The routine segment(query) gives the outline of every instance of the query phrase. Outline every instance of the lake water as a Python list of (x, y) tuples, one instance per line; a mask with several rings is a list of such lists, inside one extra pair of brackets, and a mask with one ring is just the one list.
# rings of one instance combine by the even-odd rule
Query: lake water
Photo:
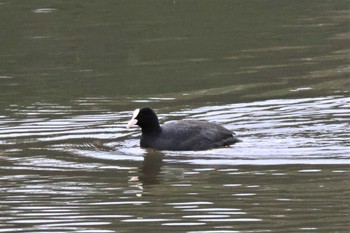
[[(345, 0), (319, 1), (205, 1), (15, 1), (0, 1), (0, 232), (294, 232), (348, 232), (350, 228), (349, 169), (350, 147), (350, 130), (349, 2)], [(125, 129), (133, 110), (142, 106), (150, 106), (157, 110), (161, 122), (177, 119), (195, 119), (216, 122), (235, 132), (243, 142), (230, 147), (198, 152), (176, 152), (145, 150), (139, 147), (140, 129)]]

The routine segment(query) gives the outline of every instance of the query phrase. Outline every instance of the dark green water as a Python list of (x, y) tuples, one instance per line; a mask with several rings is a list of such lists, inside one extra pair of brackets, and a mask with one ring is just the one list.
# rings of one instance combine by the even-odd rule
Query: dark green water
[[(350, 132), (349, 2), (345, 0), (307, 1), (249, 1), (53, 1), (6, 1), (0, 1), (0, 232), (262, 232), (347, 232), (350, 228), (349, 174)], [(200, 119), (219, 123), (236, 132), (243, 142), (227, 148), (198, 152), (161, 152), (139, 149), (139, 129), (126, 130), (125, 126), (135, 108), (146, 105), (155, 108), (163, 122), (175, 119)]]

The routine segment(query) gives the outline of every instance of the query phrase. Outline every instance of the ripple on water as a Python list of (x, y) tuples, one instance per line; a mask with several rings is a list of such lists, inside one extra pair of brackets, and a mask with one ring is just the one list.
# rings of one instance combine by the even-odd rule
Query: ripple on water
[[(272, 164), (319, 163), (330, 164), (334, 163), (345, 164), (350, 153), (349, 146), (349, 133), (346, 129), (349, 125), (350, 111), (348, 107), (350, 103), (350, 98), (339, 96), (297, 99), (279, 99), (247, 103), (231, 104), (223, 106), (210, 106), (159, 115), (163, 118), (169, 118), (173, 115), (193, 119), (215, 121), (236, 132), (243, 141), (231, 147), (199, 152), (164, 152), (169, 162), (181, 162), (206, 165), (211, 164)], [(72, 109), (63, 106), (49, 105), (49, 110), (58, 113), (64, 110), (68, 115), (61, 118), (47, 118), (39, 117), (47, 114), (44, 103), (38, 103), (25, 110), (25, 114), (32, 113), (40, 114), (30, 119), (13, 119), (5, 118), (0, 121), (0, 145), (13, 145), (45, 143), (56, 149), (66, 150), (74, 154), (102, 159), (123, 160), (141, 160), (145, 151), (139, 148), (137, 139), (140, 133), (138, 129), (126, 130), (124, 126), (130, 116), (130, 112), (112, 113), (82, 114), (70, 116)], [(100, 150), (94, 146), (83, 149), (79, 143), (83, 141), (87, 142), (90, 140), (99, 140), (103, 143), (115, 142), (109, 149), (119, 151), (115, 154)]]
[[(243, 142), (230, 147), (198, 152), (175, 152), (163, 151), (160, 158), (161, 162), (172, 164), (184, 164), (205, 165), (205, 168), (198, 168), (191, 171), (186, 175), (195, 175), (205, 171), (213, 171), (215, 165), (276, 165), (299, 164), (347, 164), (350, 155), (349, 140), (350, 98), (342, 96), (331, 96), (327, 97), (294, 99), (278, 99), (248, 103), (230, 104), (222, 106), (209, 106), (161, 114), (161, 121), (174, 116), (183, 118), (215, 121), (236, 132)], [(4, 116), (0, 119), (0, 145), (4, 147), (0, 167), (9, 170), (54, 171), (67, 171), (126, 170), (133, 171), (136, 167), (119, 164), (108, 166), (102, 161), (136, 161), (140, 162), (153, 153), (139, 148), (138, 138), (140, 134), (139, 129), (125, 130), (125, 123), (129, 120), (131, 112), (123, 112), (115, 113), (100, 111), (94, 113), (81, 111), (77, 112), (70, 107), (54, 105), (47, 103), (36, 103), (31, 106), (21, 110), (19, 106), (13, 106), (8, 110), (14, 113), (14, 117)], [(92, 159), (95, 162), (84, 163), (70, 159), (79, 156)], [(227, 168), (230, 175), (243, 175), (242, 171), (232, 168)], [(299, 173), (311, 173), (322, 172), (316, 169), (300, 169)], [(191, 187), (190, 183), (184, 183), (171, 185), (174, 187)], [(199, 203), (186, 203), (186, 205), (174, 205), (178, 208), (185, 208)], [(68, 154), (71, 158), (55, 156), (55, 152)], [(32, 155), (16, 158), (16, 154), (28, 152)], [(232, 187), (241, 184), (228, 183), (223, 186)], [(254, 175), (265, 175), (264, 171), (257, 171)], [(274, 176), (286, 176), (280, 172), (274, 172)]]
[(52, 8), (39, 8), (32, 10), (33, 13), (42, 14), (46, 14), (51, 13), (57, 10), (58, 9)]

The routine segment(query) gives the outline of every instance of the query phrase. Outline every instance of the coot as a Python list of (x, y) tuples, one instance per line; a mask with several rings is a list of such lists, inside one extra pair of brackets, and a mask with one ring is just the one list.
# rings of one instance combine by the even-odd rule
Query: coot
[(231, 131), (219, 125), (212, 123), (200, 121), (189, 120), (173, 121), (160, 125), (156, 114), (150, 107), (144, 107), (134, 111), (132, 118), (127, 125), (127, 129), (134, 125), (140, 126), (142, 130), (142, 134), (140, 142), (141, 148), (151, 148), (159, 150), (185, 151), (186, 150), (204, 150), (226, 146), (233, 144), (240, 141)]

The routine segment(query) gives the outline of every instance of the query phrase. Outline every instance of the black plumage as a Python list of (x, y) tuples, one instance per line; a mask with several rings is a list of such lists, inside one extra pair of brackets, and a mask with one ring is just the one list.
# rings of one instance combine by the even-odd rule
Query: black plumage
[(227, 146), (240, 141), (234, 134), (233, 132), (217, 124), (203, 121), (185, 120), (175, 121), (171, 121), (164, 124), (160, 125), (156, 114), (150, 107), (146, 107), (135, 110), (133, 118), (129, 122), (128, 127), (136, 124), (140, 126), (142, 130), (142, 134), (140, 142), (141, 147), (146, 148), (152, 148), (160, 150), (184, 151), (187, 150), (204, 150)]

